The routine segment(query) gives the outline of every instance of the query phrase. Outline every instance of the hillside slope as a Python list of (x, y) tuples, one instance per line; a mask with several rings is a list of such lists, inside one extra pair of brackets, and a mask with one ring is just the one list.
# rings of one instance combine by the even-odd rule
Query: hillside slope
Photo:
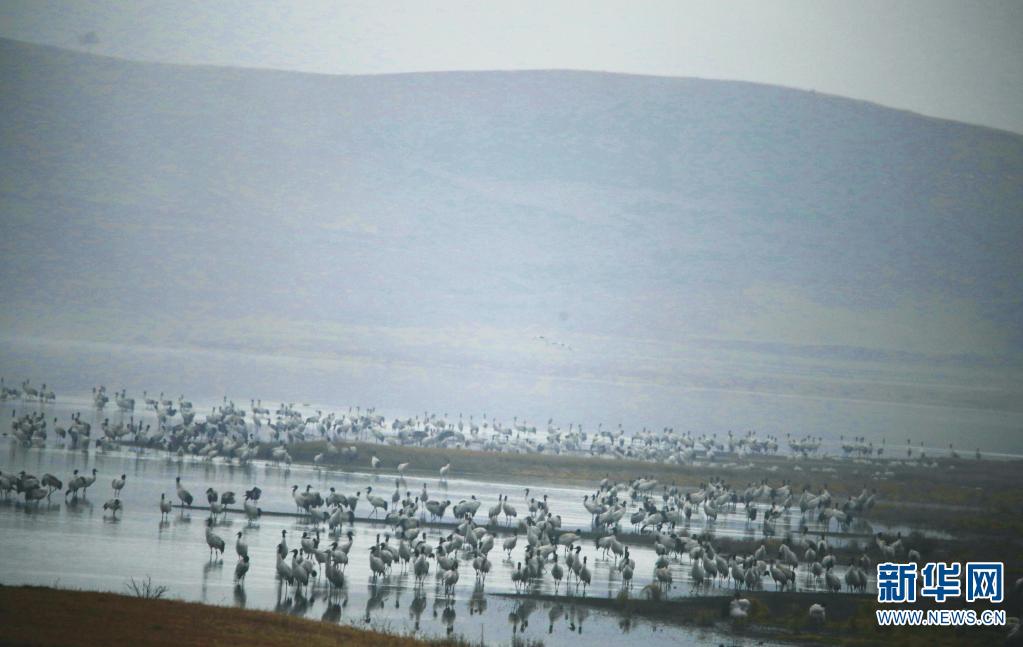
[(676, 344), (802, 358), (1002, 365), (1018, 369), (1023, 349), (1023, 140), (1020, 136), (813, 93), (742, 83), (559, 71), (420, 74), (354, 77), (136, 63), (8, 41), (0, 41), (0, 297), (7, 306), (0, 322), (8, 334), (227, 348), (265, 352), (364, 353), (425, 359), (432, 353), (504, 366), (534, 363), (528, 350), (539, 335), (574, 346), (576, 361), (603, 375), (608, 356), (629, 365), (635, 344), (654, 344), (646, 359), (662, 359)]

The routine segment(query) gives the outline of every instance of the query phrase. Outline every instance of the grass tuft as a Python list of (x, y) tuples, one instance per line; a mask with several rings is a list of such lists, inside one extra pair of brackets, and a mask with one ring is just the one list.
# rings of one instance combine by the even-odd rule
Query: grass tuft
[(149, 600), (153, 600), (162, 599), (168, 591), (168, 586), (156, 585), (152, 582), (151, 576), (147, 575), (145, 579), (137, 581), (132, 577), (126, 585), (127, 589), (134, 597)]

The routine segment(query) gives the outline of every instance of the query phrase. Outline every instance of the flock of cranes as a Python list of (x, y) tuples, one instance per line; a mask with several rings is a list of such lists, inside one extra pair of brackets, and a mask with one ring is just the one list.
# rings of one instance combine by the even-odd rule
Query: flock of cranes
[(0, 401), (15, 400), (20, 400), (26, 402), (51, 403), (56, 401), (56, 395), (52, 389), (48, 389), (44, 382), (38, 389), (30, 385), (30, 380), (25, 380), (20, 384), (20, 388), (8, 386), (4, 378), (0, 377)]
[[(207, 458), (246, 462), (256, 457), (265, 443), (274, 462), (291, 463), (290, 447), (296, 443), (324, 440), (324, 451), (314, 457), (315, 464), (331, 464), (358, 459), (357, 441), (411, 447), (461, 448), (497, 452), (591, 455), (678, 465), (713, 462), (739, 470), (743, 464), (722, 462), (754, 455), (772, 455), (786, 449), (792, 455), (807, 458), (824, 457), (823, 438), (809, 435), (761, 435), (754, 431), (698, 434), (669, 427), (656, 431), (644, 428), (629, 434), (621, 424), (612, 429), (599, 424), (593, 432), (571, 422), (565, 430), (549, 419), (542, 429), (515, 416), (510, 426), (484, 414), (480, 420), (459, 414), (457, 420), (427, 412), (413, 417), (388, 419), (371, 408), (349, 407), (347, 411), (305, 415), (292, 404), (281, 404), (272, 411), (253, 398), (247, 410), (226, 398), (206, 415), (199, 415), (190, 400), (151, 396), (145, 390), (139, 404), (123, 390), (112, 392), (116, 420), (104, 416), (96, 430), (77, 413), (65, 428), (39, 411), (25, 413), (14, 425), (14, 435), (22, 444), (43, 446), (51, 432), (74, 447), (102, 446), (125, 443)], [(885, 438), (878, 447), (864, 437), (840, 438), (840, 454), (851, 459), (881, 458), (887, 448)], [(32, 388), (26, 379), (19, 389), (2, 386), (0, 398), (45, 404), (55, 399), (51, 390)], [(938, 466), (921, 446), (915, 447), (907, 440), (905, 460), (932, 467)], [(92, 399), (95, 411), (102, 415), (112, 398), (104, 386), (93, 388)], [(142, 407), (156, 417), (155, 427), (134, 418)], [(956, 459), (960, 453), (950, 444), (947, 454)], [(379, 459), (373, 456), (370, 463), (377, 469)]]
[[(725, 554), (708, 534), (690, 535), (687, 518), (663, 514), (687, 503), (734, 505), (738, 496), (747, 506), (761, 500), (792, 504), (788, 485), (751, 487), (739, 494), (720, 483), (683, 495), (674, 488), (662, 488), (654, 495), (656, 483), (639, 478), (629, 483), (602, 482), (595, 493), (582, 501), (594, 517), (591, 531), (562, 529), (560, 515), (555, 515), (545, 497), (529, 499), (521, 519), (504, 494), (486, 512), (486, 521), (477, 521), (482, 505), (475, 496), (452, 505), (452, 533), (440, 532), (433, 543), (428, 538), (431, 527), (444, 520), (445, 505), (423, 496), (394, 494), (394, 506), (383, 519), (389, 530), (366, 549), (371, 578), (386, 577), (395, 566), (414, 575), (418, 587), (433, 570), (448, 596), (454, 594), (462, 564), (471, 564), (478, 583), (484, 583), (492, 568), (491, 553), (497, 547), (510, 563), (523, 536), (522, 555), (510, 575), (516, 591), (536, 591), (548, 580), (557, 594), (563, 583), (584, 595), (592, 580), (589, 557), (609, 564), (625, 589), (632, 589), (637, 565), (628, 544), (633, 538), (616, 523), (632, 505), (638, 508), (633, 517), (642, 517), (640, 531), (652, 537), (656, 560), (644, 593), (661, 595), (672, 590), (674, 566), (688, 569), (690, 587), (696, 592), (712, 587), (762, 591), (768, 583), (776, 590), (795, 590), (800, 569), (805, 573), (803, 584), (816, 590), (866, 592), (874, 559), (866, 551), (850, 556), (843, 578), (833, 572), (837, 565), (836, 549), (828, 543), (825, 533), (813, 536), (805, 525), (799, 537), (790, 537), (771, 550), (764, 541), (748, 554)], [(355, 511), (362, 499), (361, 492), (346, 496), (332, 487), (326, 496), (308, 486), (303, 490), (296, 485), (291, 489), (297, 513), (307, 523), (297, 546), (289, 547), (286, 529), (276, 552), (275, 574), (285, 587), (305, 588), (318, 577), (332, 588), (342, 588), (354, 541), (353, 533), (343, 529), (356, 523)], [(211, 560), (223, 555), (227, 542), (215, 532), (217, 493), (207, 489), (210, 514), (204, 531)], [(890, 542), (879, 534), (874, 543), (878, 557), (890, 558), (896, 555), (919, 561), (919, 552), (905, 547), (902, 536)], [(804, 494), (798, 501), (805, 517), (831, 505), (828, 493)], [(243, 532), (238, 532), (235, 547), (238, 557), (235, 577), (242, 582), (251, 564)], [(257, 506), (261, 490), (246, 491), (243, 512), (251, 522), (262, 513)], [(184, 508), (192, 507), (194, 498), (177, 480), (176, 495)], [(373, 509), (387, 509), (387, 501), (368, 493), (365, 500), (382, 499)], [(869, 501), (871, 495), (863, 493), (850, 501)], [(582, 552), (592, 539), (591, 555)], [(220, 493), (220, 503), (234, 493)], [(161, 496), (161, 512), (167, 500)]]
[[(5, 474), (0, 470), (0, 496), (7, 498), (13, 494), (23, 496), (26, 504), (38, 504), (43, 500), (51, 500), (53, 493), (61, 491), (65, 483), (53, 474), (47, 472), (40, 477), (22, 471), (17, 474)], [(80, 474), (78, 469), (74, 470), (67, 483), (67, 489), (64, 494), (65, 501), (69, 496), (76, 500), (79, 495), (86, 497), (89, 488), (95, 484), (98, 477), (98, 470), (94, 468), (87, 474)], [(120, 494), (127, 481), (127, 475), (123, 474), (111, 480), (112, 498), (104, 503), (103, 508), (115, 514), (122, 509)]]
[[(775, 487), (762, 483), (735, 489), (719, 479), (688, 492), (644, 478), (615, 483), (605, 479), (580, 502), (592, 518), (588, 531), (564, 529), (547, 496), (531, 497), (527, 488), (521, 513), (504, 494), (489, 508), (473, 495), (456, 503), (429, 497), (426, 482), (418, 494), (403, 488), (404, 477), (399, 476), (390, 499), (374, 494), (372, 485), (348, 495), (332, 487), (324, 495), (311, 487), (292, 486), (294, 513), (306, 526), (297, 546), (289, 548), (285, 529), (276, 555), (275, 574), (286, 587), (304, 588), (318, 577), (330, 587), (342, 587), (354, 540), (356, 511), (363, 500), (373, 511), (358, 521), (386, 523), (387, 532), (365, 550), (372, 578), (387, 576), (395, 565), (411, 570), (420, 586), (432, 568), (448, 596), (454, 593), (462, 564), (471, 564), (477, 581), (484, 583), (492, 567), (490, 555), (496, 547), (511, 561), (521, 542), (522, 553), (510, 576), (516, 590), (534, 590), (548, 580), (558, 592), (563, 584), (583, 593), (592, 582), (590, 557), (608, 564), (625, 589), (632, 589), (637, 567), (629, 546), (638, 537), (650, 538), (656, 558), (649, 581), (642, 589), (651, 595), (672, 591), (676, 569), (685, 568), (691, 589), (698, 592), (710, 587), (761, 590), (766, 584), (783, 591), (802, 586), (816, 590), (866, 592), (873, 560), (867, 551), (848, 556), (843, 579), (836, 575), (837, 551), (828, 543), (825, 530), (811, 534), (808, 521), (846, 519), (870, 510), (875, 496), (867, 490), (839, 504), (825, 487), (814, 493), (805, 488), (798, 496), (787, 482)], [(222, 557), (228, 544), (216, 532), (217, 521), (230, 512), (241, 513), (252, 524), (260, 519), (262, 489), (254, 486), (243, 493), (239, 509), (237, 493), (207, 488), (203, 494), (208, 514), (204, 537), (211, 559)], [(711, 531), (719, 515), (737, 514), (741, 505), (747, 524), (754, 524), (760, 510), (763, 541), (746, 552), (727, 552), (716, 545)], [(37, 504), (65, 487), (55, 475), (7, 474), (0, 470), (0, 496), (23, 495), (26, 504)], [(889, 542), (879, 534), (874, 543), (878, 558), (920, 560), (919, 552), (905, 546), (903, 537)], [(99, 479), (96, 468), (82, 475), (77, 468), (68, 479), (64, 497), (85, 497)], [(790, 513), (797, 514), (801, 530), (770, 549), (766, 541), (777, 534), (772, 521)], [(123, 510), (120, 496), (129, 479), (123, 473), (110, 481), (111, 498), (102, 507), (114, 516)], [(243, 532), (238, 532), (235, 544), (238, 559), (235, 574), (242, 583), (251, 564)], [(174, 495), (183, 510), (193, 507), (197, 500), (177, 477)], [(171, 499), (163, 493), (157, 505), (163, 520), (173, 514)], [(429, 541), (430, 528), (451, 529)], [(631, 521), (632, 533), (622, 528), (625, 520)]]
[[(528, 487), (518, 506), (504, 493), (489, 507), (474, 495), (456, 502), (430, 497), (425, 481), (420, 491), (408, 487), (401, 469), (390, 498), (377, 495), (371, 485), (348, 495), (335, 486), (321, 493), (311, 485), (290, 487), (299, 530), (282, 529), (272, 565), (254, 563), (247, 539), (260, 531), (262, 489), (256, 485), (240, 493), (208, 487), (198, 492), (207, 513), (202, 541), (211, 561), (221, 561), (232, 546), (236, 557), (232, 580), (242, 588), (253, 570), (300, 594), (316, 587), (331, 596), (347, 587), (346, 569), (352, 560), (365, 560), (372, 580), (386, 582), (395, 570), (412, 577), (418, 592), (433, 573), (439, 598), (452, 599), (466, 574), (475, 597), (483, 590), (497, 560), (502, 560), (514, 591), (528, 596), (550, 586), (556, 595), (585, 595), (594, 581), (594, 564), (601, 564), (610, 582), (617, 578), (623, 590), (658, 599), (673, 592), (680, 571), (693, 594), (705, 593), (712, 587), (736, 592), (728, 607), (729, 618), (747, 618), (751, 604), (742, 591), (798, 590), (868, 592), (874, 564), (879, 561), (923, 562), (921, 552), (900, 535), (887, 537), (880, 533), (855, 551), (829, 542), (826, 529), (809, 530), (813, 521), (841, 522), (871, 511), (876, 494), (866, 489), (839, 502), (825, 487), (796, 491), (790, 483), (752, 483), (737, 488), (718, 478), (689, 491), (642, 477), (616, 483), (606, 478), (577, 502), (591, 517), (588, 529), (566, 529), (546, 494), (532, 495)], [(37, 505), (57, 494), (73, 501), (109, 481), (110, 497), (103, 506), (105, 516), (123, 514), (122, 492), (131, 485), (127, 474), (103, 477), (95, 469), (74, 469), (66, 482), (53, 474), (36, 475), (0, 471), (0, 497), (22, 496), (26, 505)], [(739, 546), (716, 540), (711, 532), (720, 515), (733, 515), (758, 528), (762, 541)], [(162, 523), (173, 516), (175, 499), (184, 513), (198, 501), (178, 476), (172, 497), (163, 493), (156, 504)], [(249, 523), (229, 539), (219, 534), (218, 522), (228, 514), (241, 514)], [(655, 558), (646, 573), (638, 573), (634, 550), (650, 544)], [(359, 547), (354, 529), (361, 523), (377, 531), (374, 541)], [(779, 534), (771, 524), (790, 515), (797, 519), (798, 531)], [(806, 614), (810, 623), (825, 623), (826, 606), (814, 601)], [(524, 627), (531, 609), (516, 607), (515, 621)], [(370, 507), (370, 515), (355, 516), (362, 503)], [(551, 621), (565, 611), (557, 604), (551, 610)], [(1013, 588), (1020, 594), (1021, 580)]]
[[(114, 423), (104, 417), (97, 433), (76, 413), (66, 429), (53, 420), (52, 433), (73, 445), (132, 443), (208, 460), (218, 459), (245, 464), (254, 459), (266, 443), (270, 463), (291, 464), (290, 445), (320, 439), (325, 449), (312, 460), (318, 465), (359, 458), (357, 448), (345, 440), (365, 440), (415, 446), (475, 446), (499, 450), (554, 451), (585, 450), (670, 463), (690, 463), (696, 456), (712, 460), (716, 452), (778, 452), (778, 438), (728, 434), (723, 443), (714, 436), (697, 436), (668, 429), (656, 433), (644, 430), (628, 438), (621, 426), (614, 430), (599, 429), (589, 436), (573, 424), (564, 432), (548, 421), (546, 442), (533, 440), (538, 431), (515, 417), (510, 428), (486, 417), (452, 422), (432, 414), (388, 422), (373, 409), (304, 416), (292, 405), (282, 404), (272, 412), (253, 399), (248, 412), (226, 399), (205, 416), (198, 415), (192, 403), (180, 396), (175, 400), (143, 392), (142, 403), (156, 414), (156, 429), (134, 420), (135, 401), (123, 390), (112, 393), (118, 409), (129, 416)], [(740, 505), (747, 528), (756, 528), (765, 539), (778, 536), (778, 520), (797, 506), (803, 527), (809, 522), (844, 528), (871, 509), (876, 495), (866, 490), (839, 503), (827, 490), (795, 492), (788, 482), (772, 488), (765, 482), (735, 489), (718, 480), (689, 493), (642, 478), (630, 484), (603, 485), (581, 503), (591, 515), (592, 531), (605, 534), (596, 541), (601, 548), (610, 547), (619, 561), (624, 555), (619, 537), (625, 517), (636, 531), (658, 533), (656, 545), (661, 561), (673, 555), (691, 560), (691, 579), (696, 587), (727, 576), (746, 588), (757, 588), (768, 574), (778, 587), (793, 586), (799, 560), (785, 543), (778, 554), (767, 560), (762, 551), (752, 556), (733, 556), (723, 564), (712, 544), (674, 532), (696, 520), (712, 531), (719, 514), (736, 514)], [(416, 497), (400, 491), (409, 462), (396, 464), (398, 480), (389, 499), (369, 486), (347, 497), (332, 488), (327, 497), (296, 485), (291, 492), (298, 511), (335, 532), (355, 519), (355, 508), (364, 500), (372, 516), (400, 526), (396, 538), (410, 540), (401, 534), (418, 528), (418, 521), (442, 521), (453, 502), (428, 498), (425, 488)], [(546, 512), (547, 502), (531, 499), (528, 514), (517, 520), (523, 531), (537, 531), (529, 551), (562, 539), (557, 519), (536, 518)], [(48, 421), (42, 411), (29, 411), (12, 423), (13, 435), (26, 445), (46, 444)], [(801, 548), (808, 579), (835, 588), (831, 575), (834, 560), (817, 546)], [(473, 525), (480, 503), (474, 498), (454, 505), (450, 513), (460, 523), (458, 537), (479, 536), (485, 526)], [(49, 497), (60, 481), (48, 474), (49, 482), (34, 489), (18, 481), (0, 480), (0, 491), (24, 491), (27, 502)], [(505, 495), (488, 511), (490, 525), (503, 515), (506, 527), (518, 514)], [(234, 503), (233, 493), (206, 493), (213, 521)], [(516, 583), (525, 582), (544, 571), (531, 553), (516, 571)], [(819, 450), (820, 438), (788, 438), (791, 451), (809, 454)], [(862, 455), (875, 451), (863, 438), (843, 439), (845, 452)], [(86, 491), (96, 476), (74, 474), (68, 492)], [(848, 565), (846, 585), (865, 587), (856, 574), (862, 568), (863, 558)], [(101, 411), (110, 399), (104, 386), (93, 390), (94, 406)], [(246, 496), (242, 507), (250, 520), (258, 516), (257, 498)], [(667, 564), (659, 563), (656, 583), (670, 587)], [(570, 568), (569, 578), (575, 575), (573, 554), (566, 554), (556, 569)], [(124, 486), (123, 475), (109, 504), (114, 513), (120, 510), (119, 492)], [(373, 547), (370, 555), (387, 563), (388, 545)], [(367, 464), (373, 473), (382, 469), (382, 461), (373, 454)], [(628, 562), (617, 565), (624, 581), (632, 582)], [(191, 495), (179, 489), (178, 498), (184, 505), (192, 505)], [(169, 514), (169, 500), (161, 499), (161, 514)], [(452, 466), (442, 466), (438, 475), (445, 480)], [(418, 545), (408, 547), (409, 554), (418, 559)], [(468, 554), (469, 561), (486, 555)], [(580, 564), (585, 567), (588, 557), (582, 554)]]
[[(178, 456), (245, 464), (261, 456), (284, 467), (292, 462), (291, 445), (323, 440), (323, 451), (312, 460), (318, 466), (356, 460), (370, 472), (396, 471), (394, 492), (380, 490), (380, 479), (352, 493), (292, 485), (293, 513), (304, 526), (299, 538), (282, 531), (271, 572), (285, 590), (322, 586), (331, 591), (344, 588), (349, 560), (365, 560), (372, 579), (386, 578), (396, 569), (411, 574), (419, 588), (432, 573), (447, 598), (455, 594), (463, 570), (470, 566), (476, 585), (482, 588), (494, 567), (492, 559), (502, 559), (516, 592), (536, 592), (547, 586), (585, 596), (597, 563), (628, 592), (637, 585), (644, 595), (659, 597), (672, 591), (680, 574), (695, 594), (713, 587), (737, 591), (728, 613), (743, 618), (750, 606), (737, 592), (759, 590), (868, 591), (873, 564), (880, 558), (920, 562), (922, 556), (902, 538), (879, 535), (855, 553), (828, 541), (830, 528), (845, 529), (872, 509), (877, 495), (867, 487), (841, 501), (824, 486), (814, 489), (764, 481), (738, 486), (717, 478), (688, 491), (644, 476), (620, 483), (605, 479), (579, 502), (591, 518), (588, 529), (565, 529), (546, 495), (530, 497), (530, 488), (517, 507), (505, 493), (488, 507), (474, 495), (458, 502), (431, 496), (424, 481), (421, 491), (405, 487), (409, 461), (387, 466), (375, 454), (363, 459), (351, 440), (417, 447), (465, 447), (496, 451), (573, 452), (683, 464), (731, 455), (776, 453), (787, 442), (790, 452), (808, 457), (819, 453), (822, 439), (731, 434), (723, 436), (645, 430), (630, 436), (621, 428), (584, 433), (580, 425), (559, 430), (550, 420), (544, 433), (516, 419), (510, 427), (488, 418), (451, 421), (433, 414), (389, 422), (372, 409), (303, 416), (293, 405), (282, 404), (272, 412), (254, 399), (247, 411), (227, 399), (202, 416), (187, 399), (142, 396), (141, 406), (155, 414), (155, 426), (135, 419), (136, 403), (123, 389), (113, 393), (97, 386), (92, 403), (101, 412), (112, 399), (120, 415), (89, 424), (76, 412), (65, 426), (39, 410), (12, 417), (12, 437), (22, 445), (44, 447), (51, 434), (70, 446), (107, 448), (121, 443), (163, 450)], [(246, 535), (259, 530), (261, 488), (252, 486), (241, 495), (209, 488), (199, 494), (208, 512), (203, 536), (210, 560), (222, 560), (229, 542), (218, 533), (218, 520), (229, 514), (242, 514), (250, 524), (232, 538), (237, 559), (233, 578), (242, 587), (252, 568), (264, 575), (270, 565), (253, 563)], [(64, 481), (53, 474), (0, 473), (0, 497), (20, 496), (32, 506), (63, 492), (64, 499), (86, 497), (100, 478), (97, 470), (75, 471)], [(719, 516), (730, 516), (761, 541), (734, 546), (713, 537)], [(173, 517), (175, 499), (184, 510), (197, 502), (178, 476), (172, 497), (162, 493), (157, 504), (163, 522)], [(43, 404), (54, 399), (51, 390), (32, 388), (26, 380), (19, 391), (3, 385), (2, 397)], [(113, 475), (103, 514), (125, 514), (121, 492), (130, 485), (127, 475)], [(842, 451), (861, 460), (884, 453), (864, 438), (842, 439)], [(355, 525), (383, 523), (386, 530), (367, 546), (356, 546)], [(636, 545), (652, 545), (654, 559), (649, 571), (637, 574)], [(826, 609), (818, 603), (810, 607), (809, 618), (823, 623)], [(437, 472), (442, 482), (451, 474), (450, 462)]]

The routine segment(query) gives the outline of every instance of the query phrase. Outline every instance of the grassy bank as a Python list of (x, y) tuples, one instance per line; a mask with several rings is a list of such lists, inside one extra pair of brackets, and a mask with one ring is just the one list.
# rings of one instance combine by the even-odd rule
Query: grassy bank
[[(898, 465), (892, 468), (893, 475), (881, 479), (876, 473), (889, 469), (884, 462), (871, 465), (836, 459), (795, 460), (781, 456), (755, 456), (695, 465), (673, 465), (626, 459), (607, 459), (585, 455), (564, 455), (488, 452), (457, 448), (428, 448), (357, 442), (337, 443), (358, 448), (358, 457), (349, 461), (338, 454), (325, 456), (325, 467), (370, 471), (370, 456), (381, 459), (380, 474), (395, 474), (398, 463), (408, 462), (407, 475), (437, 477), (441, 466), (451, 463), (449, 478), (480, 478), (526, 482), (538, 480), (591, 487), (607, 476), (613, 481), (625, 481), (645, 477), (682, 486), (696, 486), (718, 476), (740, 487), (748, 482), (758, 483), (765, 478), (774, 485), (786, 479), (798, 490), (804, 483), (816, 489), (825, 484), (834, 495), (858, 494), (863, 487), (875, 488), (883, 498), (905, 501), (934, 501), (955, 505), (974, 505), (980, 503), (1011, 505), (1004, 486), (1016, 484), (1021, 462), (964, 459), (939, 459), (937, 468)], [(327, 446), (323, 440), (292, 445), (288, 450), (296, 461), (308, 463)], [(263, 458), (269, 458), (269, 447), (263, 447)], [(720, 463), (732, 463), (724, 468)]]
[(7, 645), (60, 646), (129, 645), (166, 645), (170, 647), (244, 644), (248, 647), (280, 647), (300, 644), (307, 647), (334, 645), (402, 647), (450, 643), (430, 643), (408, 638), (272, 613), (158, 599), (144, 599), (114, 594), (33, 587), (0, 587), (0, 643)]

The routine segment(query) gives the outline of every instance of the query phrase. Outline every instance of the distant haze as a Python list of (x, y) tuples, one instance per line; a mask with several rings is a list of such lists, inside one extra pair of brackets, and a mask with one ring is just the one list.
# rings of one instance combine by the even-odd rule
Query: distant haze
[[(475, 72), (340, 76), (131, 62), (0, 40), (0, 327), (0, 373), (82, 390), (102, 380), (133, 389), (175, 389), (200, 398), (226, 394), (379, 405), (409, 413), (436, 406), (446, 410), (637, 425), (684, 424), (717, 430), (751, 427), (811, 433), (911, 433), (1023, 449), (1023, 217), (1023, 137), (811, 92), (744, 83), (577, 72)], [(79, 344), (66, 361), (53, 340)]]
[(1011, 0), (964, 2), (960, 0), (836, 0), (728, 1), (656, 0), (644, 2), (596, 1), (453, 2), (431, 3), (307, 0), (301, 2), (193, 1), (147, 1), (3, 0), (0, 4), (0, 36), (139, 60), (355, 74), (459, 70), (568, 69), (753, 81), (858, 98), (926, 114), (1023, 132), (1023, 3)]

